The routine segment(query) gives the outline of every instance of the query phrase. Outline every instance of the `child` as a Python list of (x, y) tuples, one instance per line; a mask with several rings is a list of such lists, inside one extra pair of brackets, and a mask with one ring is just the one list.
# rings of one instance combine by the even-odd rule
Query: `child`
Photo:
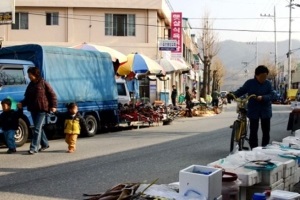
[(68, 111), (64, 113), (58, 113), (58, 116), (62, 118), (64, 121), (64, 126), (65, 140), (68, 145), (68, 153), (73, 153), (76, 149), (76, 144), (77, 138), (83, 128), (84, 131), (88, 131), (86, 123), (82, 116), (78, 113), (78, 105), (77, 107), (76, 103), (69, 103), (67, 106)]
[(16, 149), (15, 138), (14, 138), (16, 130), (18, 129), (19, 121), (19, 117), (20, 119), (23, 113), (21, 108), (16, 111), (11, 109), (11, 105), (12, 103), (10, 99), (6, 98), (1, 101), (1, 103), (3, 111), (0, 115), (0, 125), (3, 131), (6, 144), (8, 148), (7, 152), (8, 154), (15, 153), (16, 151)]

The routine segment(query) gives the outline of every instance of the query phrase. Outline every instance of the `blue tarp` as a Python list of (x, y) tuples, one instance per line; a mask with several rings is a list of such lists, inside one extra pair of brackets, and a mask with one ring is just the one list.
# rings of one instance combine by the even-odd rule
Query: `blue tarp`
[(110, 55), (108, 53), (82, 50), (68, 48), (49, 46), (44, 46), (33, 44), (23, 45), (7, 47), (0, 49), (0, 59), (14, 59), (32, 61), (35, 66), (39, 67), (45, 80), (51, 84), (57, 94), (59, 102), (69, 102), (74, 101), (78, 102), (97, 101), (117, 101), (118, 97), (116, 82), (114, 76), (114, 70)]

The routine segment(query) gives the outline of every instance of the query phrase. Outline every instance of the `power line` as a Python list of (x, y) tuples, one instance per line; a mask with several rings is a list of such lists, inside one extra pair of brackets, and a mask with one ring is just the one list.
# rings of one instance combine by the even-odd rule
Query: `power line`
[[(199, 27), (191, 27), (191, 29), (200, 30), (204, 30), (219, 31), (223, 31), (242, 32), (247, 32), (266, 33), (272, 33), (275, 31), (273, 30), (269, 30), (271, 31), (265, 30), (259, 30), (241, 29), (233, 29), (227, 28), (229, 29), (219, 28), (210, 28), (210, 29)], [(59, 18), (66, 19), (66, 18), (71, 19), (85, 21), (96, 22), (100, 22), (105, 23), (105, 20), (88, 19), (84, 18), (77, 17), (75, 16), (91, 16), (89, 15), (72, 15), (76, 17), (71, 17), (66, 15), (61, 15), (60, 13)], [(161, 28), (165, 28), (165, 26), (151, 25), (147, 24), (135, 23), (136, 26), (157, 27), (156, 28), (160, 27)], [(29, 14), (34, 15), (42, 16), (46, 16), (46, 14), (37, 13), (33, 13), (29, 12)], [(275, 32), (282, 33), (287, 33), (290, 31), (282, 31), (278, 30)], [(293, 33), (300, 33), (300, 31), (293, 31)], [(96, 16), (100, 17), (101, 16), (95, 15), (92, 16)], [(104, 18), (103, 15), (102, 18)], [(184, 27), (181, 28), (184, 29)]]

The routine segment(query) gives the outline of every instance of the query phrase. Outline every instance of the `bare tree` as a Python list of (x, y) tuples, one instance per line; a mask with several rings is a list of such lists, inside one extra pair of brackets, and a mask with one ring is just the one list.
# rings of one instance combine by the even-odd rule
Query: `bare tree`
[(224, 81), (225, 72), (225, 68), (222, 62), (219, 57), (215, 57), (213, 60), (212, 64), (211, 69), (213, 72), (211, 76), (213, 82), (212, 84), (212, 88), (220, 90), (220, 88), (222, 85)]
[(199, 43), (199, 55), (200, 59), (204, 65), (203, 83), (203, 87), (201, 91), (201, 97), (205, 98), (207, 93), (210, 93), (210, 72), (211, 72), (210, 68), (212, 60), (213, 57), (217, 55), (218, 51), (219, 48), (217, 47), (218, 41), (216, 34), (213, 30), (213, 24), (212, 20), (209, 19), (209, 14), (205, 13), (203, 18), (202, 25), (202, 33), (200, 34)]
[(272, 84), (274, 88), (277, 88), (278, 82), (277, 84), (278, 69), (275, 65), (274, 61), (271, 60), (270, 56), (265, 56), (262, 61), (262, 64), (268, 67), (269, 70), (268, 79), (271, 80)]

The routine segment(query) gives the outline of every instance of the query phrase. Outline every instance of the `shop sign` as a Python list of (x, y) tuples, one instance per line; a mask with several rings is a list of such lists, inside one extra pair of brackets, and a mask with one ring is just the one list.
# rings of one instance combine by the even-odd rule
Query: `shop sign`
[(159, 40), (159, 50), (162, 51), (176, 51), (177, 47), (177, 41), (175, 40)]
[(171, 15), (171, 39), (176, 40), (177, 42), (177, 46), (175, 51), (172, 51), (172, 53), (181, 53), (182, 51), (182, 12), (172, 12)]
[(9, 24), (14, 23), (15, 7), (15, 0), (0, 0), (0, 24)]

